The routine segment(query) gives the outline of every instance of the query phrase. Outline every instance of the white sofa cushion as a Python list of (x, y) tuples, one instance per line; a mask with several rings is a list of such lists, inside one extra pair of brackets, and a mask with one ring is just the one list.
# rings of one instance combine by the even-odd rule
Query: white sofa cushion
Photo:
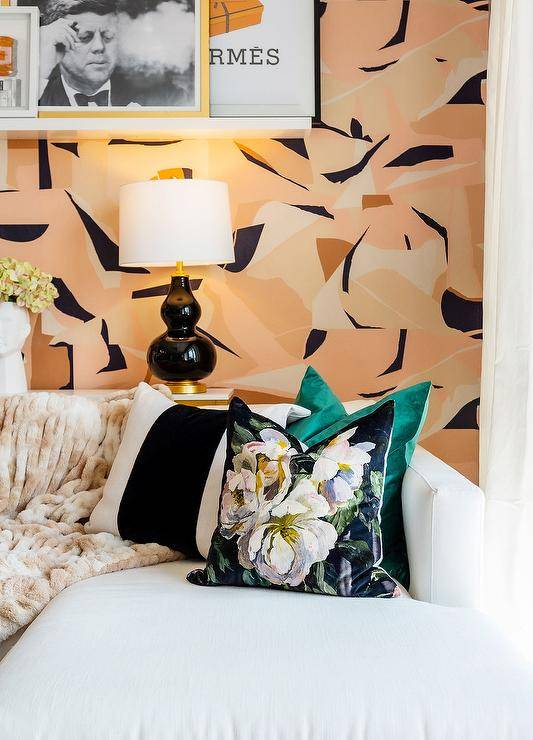
[(76, 584), (54, 598), (0, 665), (0, 737), (11, 740), (208, 740), (473, 740), (526, 740), (533, 726), (533, 677), (485, 619), (475, 611), (434, 606), (407, 599), (322, 599), (311, 595), (236, 588), (198, 589), (187, 583), (184, 576), (195, 564), (184, 561), (111, 574)]

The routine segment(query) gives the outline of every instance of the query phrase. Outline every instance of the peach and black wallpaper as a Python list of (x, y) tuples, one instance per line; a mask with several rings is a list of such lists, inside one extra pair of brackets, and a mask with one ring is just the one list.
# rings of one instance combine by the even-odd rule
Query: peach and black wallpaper
[(162, 169), (181, 168), (185, 176), (227, 180), (231, 194), (236, 256), (234, 265), (193, 270), (194, 286), (203, 310), (200, 326), (218, 345), (218, 364), (210, 384), (240, 388), (248, 399), (294, 396), (306, 365), (311, 363), (344, 399), (372, 399), (427, 378), (433, 382), (432, 402), (422, 444), (473, 479), (477, 476), (478, 414), (481, 348), (485, 93), (489, 3), (480, 0), (328, 0), (321, 3), (322, 112), (319, 127), (298, 139), (178, 140), (138, 143), (120, 139), (58, 143), (12, 140), (0, 144), (0, 254), (29, 260), (52, 274), (59, 293), (55, 306), (36, 320), (25, 350), (28, 375), (33, 389), (128, 387), (144, 378), (146, 345), (164, 329), (158, 311), (169, 280), (168, 271), (118, 266), (118, 194), (121, 184), (153, 178)]

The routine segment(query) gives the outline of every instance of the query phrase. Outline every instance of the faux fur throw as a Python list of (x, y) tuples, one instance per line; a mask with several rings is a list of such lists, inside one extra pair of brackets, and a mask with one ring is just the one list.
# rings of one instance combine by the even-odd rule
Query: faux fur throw
[(102, 490), (118, 448), (134, 391), (113, 393), (103, 400), (49, 393), (32, 393), (0, 398), (0, 642), (31, 621), (56, 594), (74, 582), (99, 574), (178, 559), (179, 554), (157, 544), (135, 544), (110, 534), (85, 534), (84, 524), (102, 495)]

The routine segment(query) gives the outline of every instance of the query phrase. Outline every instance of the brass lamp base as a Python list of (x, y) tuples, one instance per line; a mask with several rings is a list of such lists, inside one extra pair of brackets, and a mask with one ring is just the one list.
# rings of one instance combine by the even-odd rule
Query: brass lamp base
[(207, 392), (207, 387), (205, 384), (195, 381), (189, 380), (191, 381), (168, 382), (155, 377), (148, 368), (144, 381), (149, 384), (153, 380), (157, 380), (160, 384), (165, 385), (170, 389), (173, 394), (198, 394)]
[(168, 382), (164, 384), (170, 389), (173, 394), (193, 394), (204, 393), (207, 391), (207, 387), (205, 384), (195, 381), (179, 381), (181, 382), (174, 383)]

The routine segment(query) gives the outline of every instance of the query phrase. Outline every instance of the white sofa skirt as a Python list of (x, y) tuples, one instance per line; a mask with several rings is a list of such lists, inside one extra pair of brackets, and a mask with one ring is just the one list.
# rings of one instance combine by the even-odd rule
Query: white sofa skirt
[(474, 610), (437, 606), (405, 598), (391, 600), (347, 599), (255, 589), (193, 587), (184, 577), (196, 563), (179, 562), (109, 574), (74, 585), (55, 598), (0, 664), (0, 738), (8, 740), (333, 740), (521, 740), (531, 737), (533, 725), (533, 676), (482, 614)]

